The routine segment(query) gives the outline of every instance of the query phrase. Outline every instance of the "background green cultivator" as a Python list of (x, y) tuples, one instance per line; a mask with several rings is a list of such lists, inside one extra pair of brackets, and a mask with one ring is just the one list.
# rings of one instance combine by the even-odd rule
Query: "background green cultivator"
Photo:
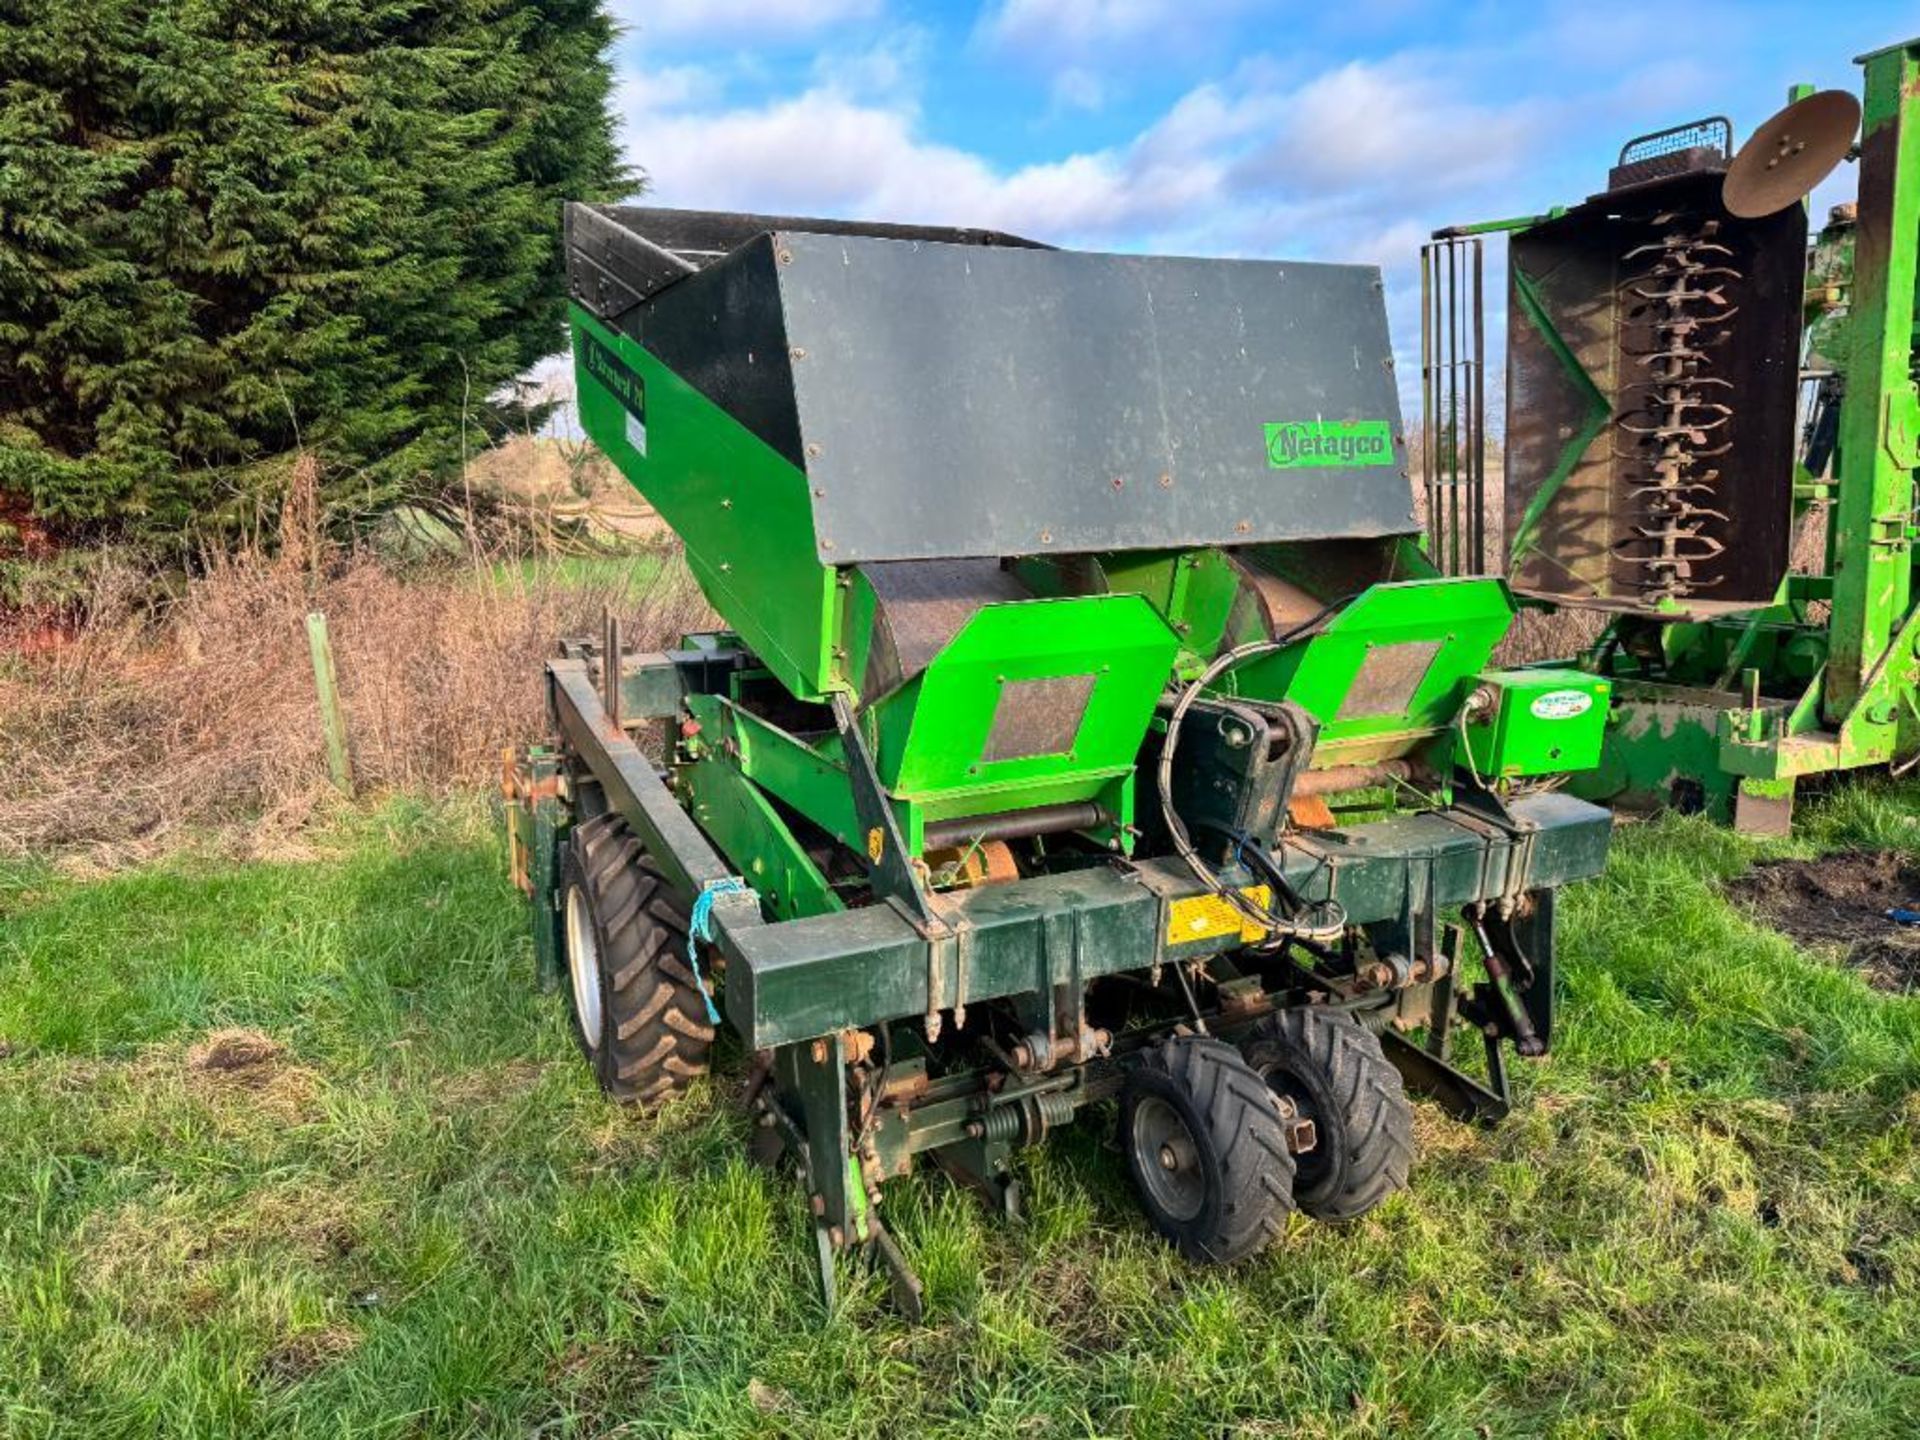
[[(1602, 763), (1569, 788), (1611, 803), (1702, 809), (1751, 830), (1785, 832), (1799, 778), (1869, 765), (1910, 764), (1920, 747), (1920, 614), (1914, 581), (1915, 470), (1920, 464), (1920, 403), (1916, 403), (1916, 255), (1920, 250), (1920, 41), (1865, 55), (1863, 104), (1844, 92), (1796, 89), (1793, 102), (1733, 153), (1731, 123), (1717, 117), (1630, 142), (1601, 195), (1544, 215), (1441, 231), (1427, 251), (1426, 379), (1433, 551), (1457, 574), (1483, 569), (1486, 495), (1481, 470), (1484, 395), (1479, 283), (1482, 235), (1508, 236), (1508, 331), (1504, 573), (1526, 598), (1612, 616), (1596, 643), (1569, 664), (1611, 683), (1613, 710)], [(1804, 196), (1846, 158), (1858, 163), (1858, 203), (1837, 206), (1810, 248)]]
[[(1106, 256), (1058, 251), (999, 234), (719, 214), (571, 206), (568, 233), (580, 406), (587, 430), (683, 539), (689, 566), (728, 628), (659, 654), (628, 654), (617, 630), (568, 644), (548, 669), (555, 740), (519, 759), (508, 778), (516, 869), (531, 896), (542, 973), (566, 980), (583, 1049), (613, 1096), (650, 1100), (703, 1071), (721, 1024), (754, 1056), (746, 1090), (762, 1154), (800, 1173), (831, 1295), (836, 1250), (864, 1244), (889, 1263), (901, 1303), (917, 1309), (919, 1285), (881, 1220), (883, 1183), (926, 1155), (1010, 1214), (1019, 1204), (1012, 1155), (1094, 1103), (1117, 1098), (1121, 1148), (1149, 1219), (1196, 1260), (1239, 1259), (1276, 1233), (1292, 1207), (1331, 1221), (1359, 1215), (1404, 1182), (1413, 1156), (1404, 1080), (1462, 1117), (1498, 1117), (1508, 1105), (1502, 1046), (1536, 1056), (1551, 1042), (1555, 888), (1602, 868), (1609, 817), (1554, 785), (1597, 757), (1610, 682), (1585, 672), (1488, 668), (1515, 611), (1502, 581), (1439, 578), (1418, 545), (1380, 282), (1372, 268)], [(1466, 1069), (1451, 1048), (1460, 1026), (1482, 1041)]]

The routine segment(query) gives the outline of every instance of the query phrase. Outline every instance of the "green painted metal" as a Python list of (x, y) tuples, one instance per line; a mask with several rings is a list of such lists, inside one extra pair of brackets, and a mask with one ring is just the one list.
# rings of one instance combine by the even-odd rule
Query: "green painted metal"
[(1720, 766), (1719, 724), (1728, 700), (1722, 693), (1616, 680), (1599, 765), (1571, 776), (1566, 787), (1574, 795), (1635, 810), (1669, 806), (1687, 810), (1704, 810), (1717, 819), (1730, 820), (1734, 778)]
[(1450, 226), (1435, 234), (1437, 239), (1491, 235), (1523, 231), (1565, 214), (1565, 208), (1557, 206), (1542, 214), (1479, 222)]
[[(683, 540), (688, 566), (712, 605), (795, 695), (816, 699), (845, 683), (834, 674), (833, 655), (838, 590), (834, 571), (815, 559), (812, 514), (805, 475), (630, 338), (613, 332), (576, 305), (570, 312), (575, 334), (577, 401), (583, 429)], [(633, 385), (643, 386), (645, 421), (635, 427)], [(622, 368), (609, 376), (607, 355)]]
[(1850, 304), (1846, 394), (1840, 417), (1841, 482), (1834, 520), (1835, 567), (1832, 659), (1828, 669), (1825, 715), (1831, 724), (1853, 721), (1857, 738), (1891, 737), (1893, 709), (1884, 702), (1856, 716), (1912, 598), (1911, 522), (1914, 499), (1913, 468), (1920, 463), (1920, 401), (1912, 381), (1917, 243), (1920, 226), (1920, 64), (1920, 46), (1911, 44), (1881, 51), (1867, 58), (1861, 143), (1859, 213)]
[(845, 907), (822, 873), (767, 797), (737, 770), (710, 755), (680, 768), (676, 773), (677, 790), (695, 820), (739, 868), (742, 877), (752, 886), (775, 921), (836, 912)]
[(1306, 421), (1268, 422), (1264, 427), (1269, 466), (1275, 469), (1348, 468), (1359, 466), (1391, 466), (1397, 463), (1392, 423), (1384, 419), (1349, 421)]
[(1475, 773), (1482, 777), (1507, 779), (1550, 775), (1591, 769), (1600, 759), (1611, 688), (1607, 680), (1576, 670), (1545, 668), (1486, 672), (1478, 677), (1479, 689), (1493, 698), (1485, 712), (1465, 725), (1465, 740)]
[[(960, 814), (1019, 807), (1027, 794), (1047, 793), (1049, 801), (1088, 798), (1130, 770), (1179, 645), (1164, 619), (1142, 597), (1120, 594), (1000, 604), (983, 607), (924, 671), (870, 710), (881, 780), (895, 796)], [(1090, 681), (1084, 712), (1065, 749), (996, 760), (988, 748), (998, 712), (1023, 683), (1061, 679)]]
[(1504, 583), (1496, 580), (1434, 580), (1373, 586), (1348, 604), (1319, 633), (1269, 657), (1253, 661), (1224, 677), (1220, 693), (1256, 699), (1291, 699), (1316, 716), (1322, 727), (1313, 759), (1314, 769), (1404, 756), (1449, 731), (1473, 681), (1508, 630), (1515, 611)]
[[(957, 952), (933, 946), (891, 907), (875, 907), (720, 936), (729, 964), (725, 1007), (730, 1021), (754, 1048), (800, 1043), (856, 1025), (924, 1015), (936, 990), (950, 1006), (1050, 990), (1053, 986), (1238, 948), (1240, 937), (1215, 935), (1172, 948), (1165, 943), (1168, 909), (1177, 900), (1206, 893), (1179, 861), (1142, 862), (1134, 879), (1105, 866), (985, 888), (955, 897), (952, 913), (965, 920), (972, 943), (963, 976)], [(1604, 814), (1562, 795), (1542, 794), (1514, 802), (1513, 815), (1530, 828), (1523, 835), (1486, 835), (1443, 812), (1408, 815), (1342, 832), (1289, 839), (1279, 857), (1291, 882), (1309, 899), (1337, 896), (1355, 924), (1404, 922), (1417, 911), (1556, 886), (1597, 872), (1604, 859), (1610, 826)]]
[(836, 676), (847, 693), (861, 694), (873, 652), (880, 637), (877, 627), (878, 601), (868, 575), (860, 569), (846, 569), (838, 572), (836, 583), (840, 593), (839, 643), (836, 654)]
[(561, 793), (562, 769), (560, 757), (546, 746), (534, 745), (518, 756), (508, 755), (504, 802), (506, 814), (510, 872), (531, 901), (536, 981), (542, 990), (556, 989), (564, 969), (558, 877), (561, 849), (571, 817)]
[(785, 805), (802, 814), (852, 851), (865, 847), (837, 734), (813, 742), (788, 733), (723, 696), (700, 695), (687, 698), (687, 710), (700, 729), (684, 746), (688, 754), (702, 760), (715, 755)]
[[(620, 814), (656, 861), (677, 893), (688, 899), (706, 889), (738, 878), (723, 856), (680, 805), (651, 760), (628, 735), (609, 721), (585, 659), (567, 657), (547, 663), (549, 709), (558, 735), (577, 767), (569, 769), (568, 778), (577, 812), (579, 789), (589, 783), (598, 787), (607, 807)], [(749, 897), (729, 894), (716, 901), (715, 915), (760, 918), (759, 903)]]
[[(1116, 830), (1131, 824), (1132, 768), (1176, 645), (1157, 613), (1130, 594), (984, 608), (925, 672), (866, 712), (863, 724), (909, 850), (919, 854), (925, 822), (1072, 801), (1103, 801), (1116, 817)], [(866, 830), (858, 819), (839, 735), (793, 736), (725, 698), (698, 694), (686, 703), (702, 730), (690, 744), (698, 754), (723, 753), (738, 771), (856, 852), (866, 848)], [(1092, 676), (1087, 708), (1068, 752), (1003, 761), (982, 754), (1004, 686), (1060, 676)]]
[(1027, 557), (1017, 564), (1017, 574), (1039, 594), (1062, 594), (1071, 579), (1109, 593), (1141, 595), (1164, 617), (1180, 641), (1181, 667), (1192, 665), (1196, 670), (1228, 642), (1227, 627), (1245, 580), (1225, 552), (1212, 549), (1182, 551), (1124, 552), (1088, 557), (1082, 566), (1066, 567), (1053, 557)]

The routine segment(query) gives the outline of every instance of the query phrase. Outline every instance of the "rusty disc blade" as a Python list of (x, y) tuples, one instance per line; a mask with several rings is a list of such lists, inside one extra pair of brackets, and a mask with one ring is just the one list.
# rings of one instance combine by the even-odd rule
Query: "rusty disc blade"
[(1756, 130), (1734, 158), (1723, 181), (1723, 202), (1730, 213), (1741, 218), (1759, 218), (1781, 211), (1810, 193), (1847, 155), (1860, 120), (1861, 108), (1856, 98), (1846, 91), (1832, 90), (1815, 93), (1781, 110)]

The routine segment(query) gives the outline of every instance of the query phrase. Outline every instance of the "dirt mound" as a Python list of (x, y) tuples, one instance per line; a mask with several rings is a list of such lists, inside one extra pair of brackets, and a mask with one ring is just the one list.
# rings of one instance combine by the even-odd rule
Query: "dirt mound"
[(212, 1033), (189, 1050), (186, 1061), (192, 1070), (203, 1074), (224, 1076), (250, 1089), (263, 1089), (275, 1076), (284, 1052), (281, 1044), (255, 1029), (223, 1029)]
[(1814, 860), (1763, 861), (1724, 887), (1727, 897), (1804, 946), (1835, 949), (1877, 989), (1906, 994), (1920, 987), (1920, 925), (1902, 925), (1889, 918), (1889, 910), (1920, 910), (1920, 871), (1896, 851), (1844, 852)]
[(219, 1124), (247, 1126), (268, 1118), (289, 1126), (309, 1119), (319, 1080), (314, 1070), (294, 1062), (281, 1043), (254, 1028), (227, 1028), (211, 1032), (186, 1052), (185, 1067), (190, 1088), (209, 1108)]

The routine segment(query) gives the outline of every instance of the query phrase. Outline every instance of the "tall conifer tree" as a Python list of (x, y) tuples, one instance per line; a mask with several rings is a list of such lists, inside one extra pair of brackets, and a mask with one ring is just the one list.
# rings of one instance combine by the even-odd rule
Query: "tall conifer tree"
[(610, 24), (598, 0), (0, 0), (0, 499), (25, 505), (67, 539), (198, 540), (245, 522), (301, 446), (324, 461), (329, 500), (362, 511), (443, 484), (489, 394), (561, 343), (560, 201), (616, 197), (627, 188), (608, 113)]

